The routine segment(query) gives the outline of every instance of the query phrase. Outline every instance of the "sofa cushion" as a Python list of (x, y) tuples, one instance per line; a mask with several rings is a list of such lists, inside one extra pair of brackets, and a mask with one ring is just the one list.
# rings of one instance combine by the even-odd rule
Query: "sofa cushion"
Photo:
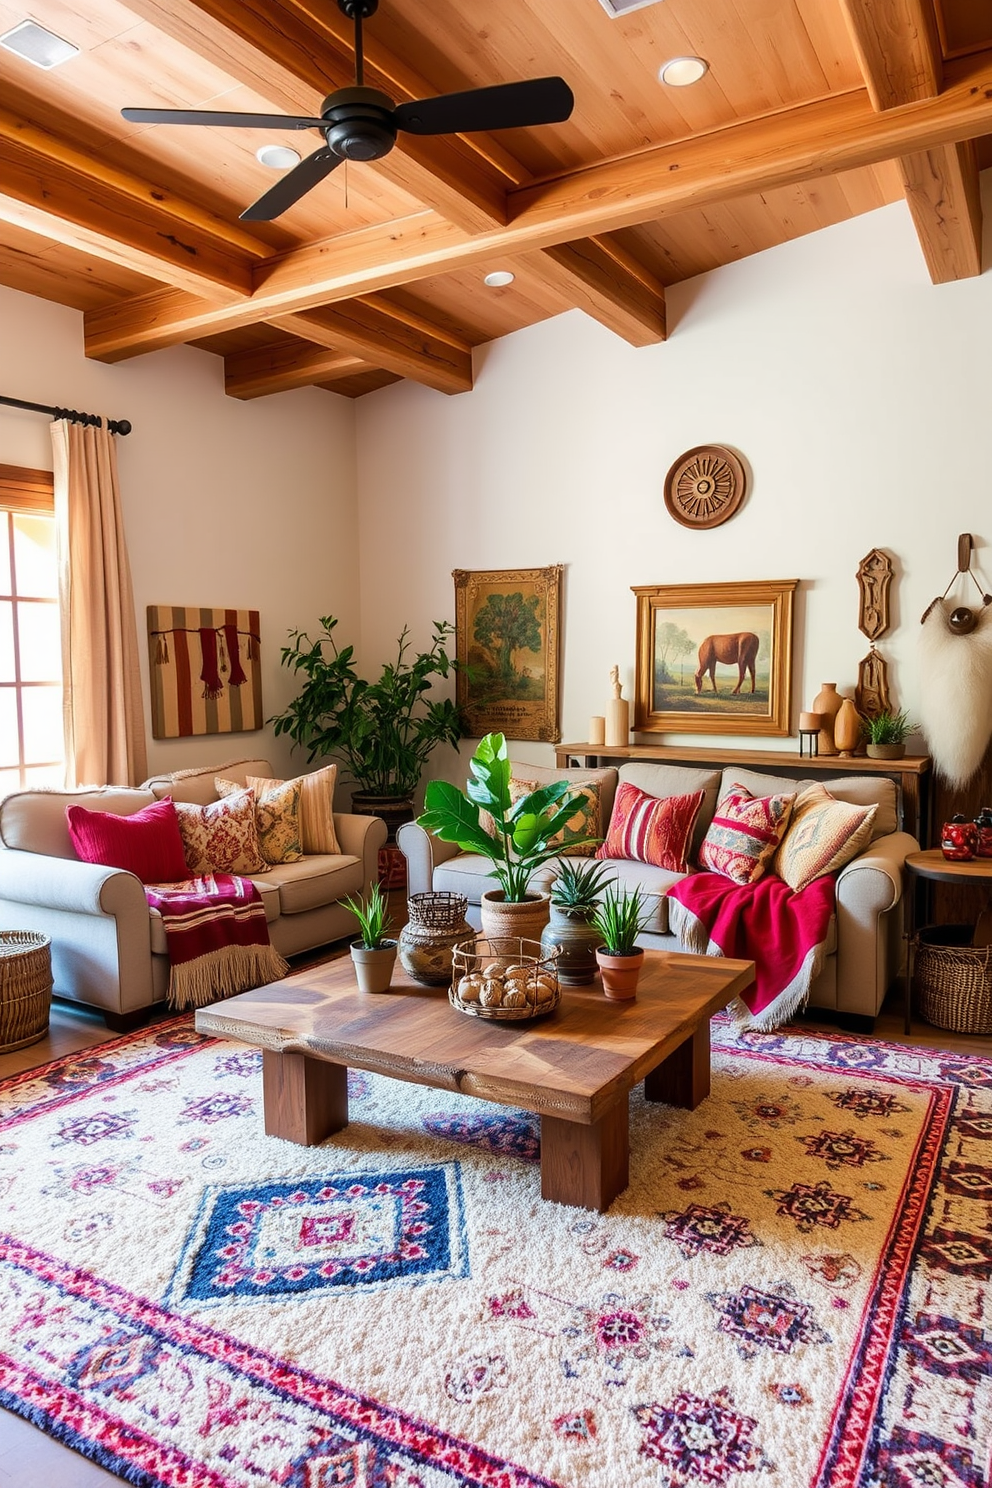
[(224, 799), (200, 805), (182, 802), (176, 806), (189, 874), (196, 875), (223, 872), (247, 876), (266, 871), (267, 865), (260, 852), (255, 821), (255, 794), (246, 788)]
[[(250, 777), (248, 784), (254, 798), (255, 822), (259, 846), (263, 858), (267, 864), (299, 861), (303, 856), (300, 816), (300, 788), (297, 781), (277, 782), (260, 777)], [(243, 788), (236, 783), (219, 776), (214, 780), (218, 795), (223, 799), (235, 794)]]
[(675, 873), (687, 872), (687, 857), (695, 822), (704, 799), (702, 790), (685, 795), (656, 798), (629, 781), (619, 781), (606, 839), (595, 854), (598, 859), (627, 859), (656, 866)]
[(90, 810), (130, 815), (152, 804), (156, 798), (149, 790), (107, 786), (73, 792), (37, 789), (13, 793), (0, 802), (0, 839), (6, 847), (72, 860), (78, 859), (71, 841), (65, 807), (75, 803)]
[(716, 808), (720, 786), (720, 769), (701, 769), (642, 761), (626, 764), (620, 769), (619, 778), (632, 783), (651, 795), (661, 797), (684, 795), (702, 791), (704, 798), (694, 826), (688, 856), (691, 862), (696, 859), (700, 845)]
[(874, 805), (878, 807), (872, 826), (872, 841), (899, 830), (898, 790), (894, 781), (885, 776), (822, 777), (795, 779), (734, 767), (724, 768), (720, 790), (721, 799), (733, 785), (741, 784), (754, 795), (765, 795), (776, 792), (799, 792), (816, 783), (822, 784), (836, 800), (859, 806)]
[(576, 784), (592, 781), (600, 782), (600, 820), (604, 823), (609, 822), (619, 772), (614, 767), (592, 768), (572, 768), (544, 767), (511, 761), (511, 776), (521, 781), (525, 780), (539, 786), (563, 780)]
[(363, 864), (361, 859), (348, 855), (308, 855), (298, 862), (269, 866), (263, 876), (252, 875), (261, 889), (263, 885), (278, 887), (281, 913), (290, 915), (329, 905), (351, 894), (360, 893), (363, 886)]
[[(254, 882), (259, 891), (266, 916), (266, 922), (270, 923), (279, 918), (280, 912), (279, 886), (255, 877)], [(161, 913), (156, 909), (149, 908), (149, 917), (151, 940), (151, 949), (154, 954), (168, 955), (166, 939)]]
[[(574, 812), (561, 831), (549, 840), (549, 846), (556, 847), (562, 856), (585, 857), (592, 856), (596, 851), (597, 842), (584, 840), (589, 838), (598, 839), (602, 837), (604, 828), (601, 809), (602, 782), (598, 781), (573, 782), (575, 793), (573, 800)], [(512, 775), (509, 784), (510, 799), (514, 804), (540, 787), (541, 783), (532, 778), (522, 780)], [(496, 823), (490, 812), (480, 807), (478, 824), (494, 839), (497, 835)]]
[(150, 790), (157, 799), (170, 794), (176, 802), (188, 802), (194, 804), (207, 804), (217, 799), (214, 781), (218, 775), (236, 782), (241, 786), (246, 785), (248, 775), (272, 777), (272, 768), (268, 761), (259, 759), (246, 759), (206, 767), (181, 770), (168, 774), (151, 777), (143, 783), (142, 789)]
[(169, 797), (153, 802), (135, 813), (93, 811), (73, 802), (65, 807), (70, 837), (78, 855), (83, 861), (121, 869), (133, 873), (145, 884), (161, 884), (186, 879), (187, 869), (175, 805)]
[(658, 934), (668, 934), (669, 928), (667, 894), (672, 885), (687, 875), (659, 867), (626, 859), (612, 860), (606, 865), (615, 879), (617, 888), (640, 888), (645, 902), (646, 921), (643, 927), (645, 931)]
[(724, 875), (737, 884), (746, 885), (756, 882), (768, 869), (787, 828), (795, 798), (794, 793), (778, 793), (758, 798), (739, 785), (721, 799), (700, 850), (698, 863), (706, 870)]
[(338, 768), (336, 763), (297, 777), (290, 781), (261, 778), (248, 774), (245, 782), (256, 791), (267, 787), (271, 789), (281, 785), (294, 784), (300, 788), (300, 818), (303, 852), (307, 854), (323, 854), (340, 855), (341, 849), (336, 833), (333, 814), (333, 804)]
[(774, 870), (796, 893), (819, 877), (839, 869), (865, 849), (870, 842), (877, 806), (856, 806), (836, 800), (823, 785), (816, 783), (798, 794), (795, 801), (789, 828), (775, 857)]

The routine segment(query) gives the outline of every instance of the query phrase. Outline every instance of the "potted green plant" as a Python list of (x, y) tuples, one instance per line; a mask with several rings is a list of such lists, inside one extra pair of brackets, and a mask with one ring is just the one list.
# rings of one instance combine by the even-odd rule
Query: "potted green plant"
[[(446, 781), (431, 781), (426, 788), (424, 813), (418, 817), (418, 824), (445, 841), (457, 844), (464, 851), (477, 853), (489, 859), (499, 887), (480, 896), (483, 931), (488, 937), (525, 936), (538, 940), (549, 915), (549, 893), (529, 888), (534, 870), (557, 855), (560, 847), (553, 840), (574, 813), (574, 791), (567, 780), (543, 785), (513, 802), (510, 791), (511, 767), (503, 734), (487, 734), (479, 743), (470, 762), (471, 776), (464, 791)], [(480, 810), (488, 812), (494, 825), (491, 835), (480, 822)]]
[(584, 985), (594, 981), (596, 970), (595, 951), (602, 939), (592, 920), (607, 884), (615, 881), (605, 863), (579, 858), (563, 857), (550, 893), (550, 920), (541, 937), (542, 947), (549, 950), (557, 944), (561, 949), (558, 965), (559, 980), (566, 985)]
[(595, 953), (602, 977), (605, 996), (612, 1000), (628, 1000), (634, 997), (644, 957), (644, 950), (636, 945), (636, 937), (645, 926), (649, 917), (646, 899), (639, 885), (630, 890), (610, 886), (592, 917), (601, 942)]
[(342, 901), (343, 906), (353, 914), (359, 924), (361, 935), (351, 946), (351, 955), (359, 988), (363, 993), (383, 993), (389, 988), (397, 953), (397, 941), (387, 937), (392, 926), (386, 897), (377, 882), (372, 884), (366, 897), (350, 897)]
[(296, 744), (308, 748), (308, 762), (327, 755), (338, 755), (358, 788), (352, 798), (353, 811), (383, 817), (393, 837), (396, 827), (413, 816), (412, 799), (429, 755), (441, 742), (456, 746), (462, 736), (458, 711), (452, 699), (426, 697), (435, 678), (446, 679), (456, 667), (445, 646), (455, 627), (445, 621), (434, 621), (431, 647), (409, 658), (408, 626), (399, 635), (397, 660), (383, 664), (378, 680), (369, 683), (355, 671), (353, 646), (338, 647), (334, 632), (338, 622), (335, 617), (320, 617), (321, 633), (314, 639), (305, 631), (289, 631), (291, 643), (281, 649), (281, 663), (305, 679), (302, 689), (285, 711), (271, 720), (276, 736), (287, 733)]
[(873, 717), (863, 719), (862, 730), (867, 741), (866, 752), (869, 757), (881, 759), (900, 759), (906, 754), (906, 737), (915, 730), (916, 725), (909, 722), (908, 716), (905, 711), (896, 712), (883, 711)]

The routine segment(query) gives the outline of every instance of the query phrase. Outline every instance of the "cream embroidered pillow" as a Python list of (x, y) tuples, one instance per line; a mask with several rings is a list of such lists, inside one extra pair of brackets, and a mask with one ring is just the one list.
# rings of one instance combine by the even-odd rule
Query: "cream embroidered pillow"
[(246, 777), (249, 787), (268, 789), (287, 784), (294, 784), (300, 786), (300, 814), (302, 845), (304, 854), (329, 854), (340, 855), (341, 851), (336, 834), (333, 813), (333, 802), (338, 766), (333, 764), (296, 778), (290, 782), (252, 776)]
[[(278, 782), (258, 777), (249, 777), (249, 786), (255, 798), (255, 821), (261, 854), (268, 864), (274, 865), (298, 861), (303, 857), (300, 824), (300, 789), (298, 781)], [(214, 783), (219, 796), (226, 798), (244, 788), (234, 782), (217, 777)]]
[(775, 858), (774, 870), (796, 893), (819, 877), (839, 869), (861, 852), (870, 842), (877, 806), (857, 806), (842, 802), (833, 797), (822, 784), (815, 783), (801, 792), (796, 798), (789, 827)]
[(196, 876), (216, 872), (239, 874), (263, 873), (267, 865), (260, 852), (255, 821), (254, 793), (247, 788), (218, 801), (203, 805), (175, 801), (175, 805), (189, 874)]

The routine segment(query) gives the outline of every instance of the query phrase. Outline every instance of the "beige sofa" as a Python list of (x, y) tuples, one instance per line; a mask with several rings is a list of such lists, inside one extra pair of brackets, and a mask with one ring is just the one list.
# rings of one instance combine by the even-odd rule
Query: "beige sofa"
[[(900, 968), (902, 959), (902, 865), (906, 856), (919, 848), (914, 838), (898, 829), (898, 803), (895, 782), (880, 776), (817, 777), (836, 798), (859, 805), (877, 804), (873, 838), (867, 850), (842, 869), (837, 878), (837, 910), (831, 921), (825, 965), (811, 988), (810, 1006), (832, 1011), (851, 1027), (868, 1029)], [(544, 769), (522, 764), (514, 766), (513, 775), (542, 783), (559, 779), (600, 781), (603, 821), (608, 821), (618, 777), (659, 798), (703, 790), (704, 800), (694, 832), (690, 859), (692, 863), (718, 803), (731, 784), (741, 784), (757, 795), (796, 791), (813, 782), (735, 768), (707, 770), (639, 762), (612, 769)], [(484, 856), (464, 853), (413, 823), (401, 827), (396, 838), (407, 859), (409, 894), (434, 888), (467, 895), (469, 921), (478, 928), (481, 893), (496, 886)], [(649, 899), (650, 920), (639, 940), (642, 945), (675, 950), (684, 949), (669, 927), (666, 891), (681, 876), (641, 862), (611, 859), (610, 866), (620, 885), (640, 886)], [(554, 865), (547, 865), (534, 876), (533, 884), (548, 888), (554, 876)]]
[[(109, 1027), (119, 1031), (140, 1022), (149, 1007), (165, 999), (169, 969), (161, 915), (148, 907), (141, 882), (131, 873), (78, 860), (68, 834), (65, 807), (72, 802), (93, 810), (130, 814), (169, 794), (178, 800), (203, 804), (217, 799), (213, 780), (218, 774), (242, 784), (248, 775), (272, 776), (272, 766), (265, 760), (247, 760), (197, 771), (154, 777), (137, 789), (109, 787), (72, 792), (26, 790), (0, 801), (0, 926), (41, 932), (51, 936), (55, 995), (100, 1008)], [(366, 891), (378, 872), (378, 850), (385, 841), (387, 828), (380, 818), (334, 813), (341, 855), (310, 855), (298, 862), (274, 866), (253, 878), (261, 893), (272, 945), (287, 958), (353, 933), (356, 922), (339, 900)]]

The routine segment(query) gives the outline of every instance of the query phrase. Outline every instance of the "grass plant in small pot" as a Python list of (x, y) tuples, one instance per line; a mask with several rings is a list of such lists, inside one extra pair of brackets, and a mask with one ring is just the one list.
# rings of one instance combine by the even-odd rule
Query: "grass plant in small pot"
[[(417, 823), (426, 830), (468, 852), (488, 857), (499, 888), (481, 895), (482, 932), (488, 937), (521, 936), (538, 940), (549, 917), (549, 892), (529, 888), (535, 870), (559, 854), (560, 846), (555, 840), (574, 814), (577, 794), (567, 781), (549, 782), (513, 802), (510, 789), (511, 767), (503, 734), (495, 733), (484, 736), (470, 762), (470, 778), (464, 791), (446, 781), (432, 781), (426, 787), (425, 808)], [(492, 835), (481, 823), (480, 811), (488, 811), (493, 823)], [(596, 838), (570, 844), (575, 847)]]
[(862, 730), (867, 741), (866, 752), (869, 758), (884, 759), (902, 759), (906, 752), (906, 739), (917, 727), (909, 721), (905, 710), (895, 713), (884, 711), (873, 717), (863, 719)]
[(645, 898), (639, 886), (631, 890), (609, 886), (592, 919), (600, 941), (595, 953), (606, 997), (611, 1000), (623, 1001), (634, 999), (644, 957), (644, 949), (636, 945), (636, 937), (647, 923), (648, 912)]
[(550, 920), (541, 937), (542, 947), (549, 948), (557, 944), (561, 949), (558, 972), (560, 982), (570, 986), (585, 985), (594, 981), (597, 967), (595, 951), (602, 942), (602, 935), (593, 922), (600, 899), (608, 884), (615, 882), (606, 865), (600, 862), (565, 857), (561, 859), (558, 875), (551, 888), (550, 903)]
[(342, 905), (353, 914), (360, 926), (361, 935), (351, 946), (351, 955), (359, 990), (366, 993), (382, 993), (389, 989), (397, 954), (397, 941), (388, 937), (391, 924), (387, 900), (378, 883), (373, 883), (367, 896), (363, 898), (348, 897)]

